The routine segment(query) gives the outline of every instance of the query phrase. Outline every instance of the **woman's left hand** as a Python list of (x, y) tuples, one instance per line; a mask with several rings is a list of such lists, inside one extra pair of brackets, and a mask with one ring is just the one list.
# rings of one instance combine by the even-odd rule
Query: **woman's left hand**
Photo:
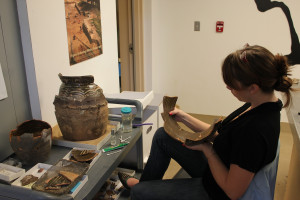
[(213, 146), (211, 142), (204, 142), (206, 143), (202, 143), (197, 145), (189, 146), (185, 145), (187, 149), (202, 151), (205, 155), (207, 158), (214, 154)]

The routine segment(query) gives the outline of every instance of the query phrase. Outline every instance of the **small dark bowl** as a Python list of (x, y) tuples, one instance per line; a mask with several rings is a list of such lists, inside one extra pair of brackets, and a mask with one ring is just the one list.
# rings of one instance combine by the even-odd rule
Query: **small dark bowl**
[(13, 150), (17, 156), (21, 159), (23, 163), (29, 165), (33, 165), (40, 162), (45, 162), (48, 158), (51, 150), (52, 142), (52, 129), (50, 125), (46, 122), (39, 120), (28, 120), (21, 124), (15, 129), (10, 132), (10, 144)]

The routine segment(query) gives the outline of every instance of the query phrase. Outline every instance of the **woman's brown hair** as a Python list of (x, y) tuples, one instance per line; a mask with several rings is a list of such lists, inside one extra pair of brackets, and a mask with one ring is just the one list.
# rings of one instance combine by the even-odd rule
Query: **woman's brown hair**
[(230, 87), (237, 90), (240, 89), (238, 83), (239, 82), (246, 87), (252, 84), (256, 84), (260, 87), (262, 91), (267, 93), (276, 90), (285, 93), (286, 97), (286, 102), (284, 107), (288, 107), (291, 101), (292, 81), (290, 77), (290, 67), (287, 62), (287, 58), (284, 56), (278, 54), (274, 56), (270, 51), (263, 47), (257, 45), (251, 46), (247, 45), (242, 49), (236, 51), (228, 55), (225, 59), (222, 66), (222, 73), (224, 82)]

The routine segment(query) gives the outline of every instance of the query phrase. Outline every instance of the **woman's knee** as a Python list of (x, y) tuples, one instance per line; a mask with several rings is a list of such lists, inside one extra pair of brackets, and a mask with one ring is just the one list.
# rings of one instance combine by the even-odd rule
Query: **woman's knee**
[(131, 195), (131, 200), (145, 200), (145, 197), (148, 195), (145, 195), (145, 191), (148, 191), (146, 190), (150, 188), (148, 188), (144, 185), (148, 185), (146, 184), (140, 183), (131, 188), (131, 192), (130, 197)]
[(161, 197), (166, 195), (165, 192), (165, 187), (166, 189), (164, 182), (160, 180), (155, 180), (157, 181), (147, 181), (141, 182), (133, 187), (131, 189), (131, 200), (160, 200), (160, 199), (164, 200), (165, 198)]
[(161, 127), (157, 129), (154, 135), (153, 140), (154, 141), (161, 141), (167, 139), (169, 137), (165, 131), (163, 127)]

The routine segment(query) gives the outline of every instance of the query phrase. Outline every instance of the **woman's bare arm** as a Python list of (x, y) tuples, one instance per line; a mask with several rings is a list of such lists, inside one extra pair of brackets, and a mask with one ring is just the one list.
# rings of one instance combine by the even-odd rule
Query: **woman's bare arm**
[(200, 145), (192, 146), (186, 146), (190, 149), (203, 151), (208, 161), (208, 164), (214, 178), (217, 183), (227, 195), (230, 199), (234, 200), (240, 198), (246, 191), (248, 187), (254, 176), (254, 173), (246, 170), (242, 168), (235, 164), (231, 164), (229, 170), (223, 163), (215, 152), (210, 143), (205, 143)]
[(181, 110), (177, 108), (176, 108), (168, 114), (174, 116), (176, 121), (181, 122), (191, 129), (192, 130), (196, 132), (200, 132), (205, 130), (209, 128), (210, 126), (210, 124), (204, 122), (192, 116)]

